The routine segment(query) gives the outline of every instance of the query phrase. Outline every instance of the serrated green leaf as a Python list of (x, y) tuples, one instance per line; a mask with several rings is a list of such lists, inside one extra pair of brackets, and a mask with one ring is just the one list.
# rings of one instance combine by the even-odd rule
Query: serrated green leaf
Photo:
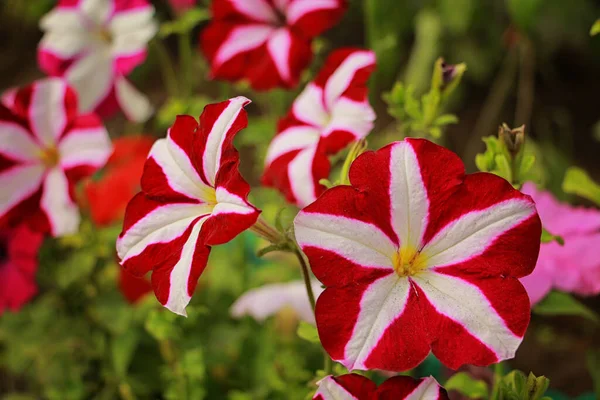
[(447, 390), (456, 390), (471, 399), (486, 398), (488, 397), (489, 390), (486, 382), (482, 380), (477, 380), (465, 372), (459, 372), (450, 377), (443, 387)]
[(562, 186), (563, 190), (567, 193), (574, 194), (587, 199), (595, 203), (600, 206), (600, 185), (593, 181), (592, 179), (586, 171), (577, 167), (571, 167), (567, 169)]
[(596, 323), (600, 323), (600, 317), (593, 311), (573, 297), (569, 294), (556, 291), (552, 291), (539, 303), (531, 311), (540, 315), (550, 315), (554, 316), (559, 315), (568, 315), (584, 317)]
[(308, 341), (312, 343), (320, 343), (320, 342), (317, 330), (315, 326), (302, 320), (299, 324), (297, 331), (297, 335), (301, 338)]

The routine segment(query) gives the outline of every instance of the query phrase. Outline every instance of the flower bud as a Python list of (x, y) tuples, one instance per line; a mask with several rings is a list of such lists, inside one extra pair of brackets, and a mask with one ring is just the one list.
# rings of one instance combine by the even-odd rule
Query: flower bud
[(440, 57), (435, 63), (432, 81), (432, 88), (436, 88), (441, 91), (443, 96), (447, 97), (458, 85), (466, 69), (466, 64), (463, 63), (459, 64), (449, 64), (445, 63), (444, 59)]
[(502, 142), (513, 158), (520, 152), (523, 146), (525, 139), (525, 125), (512, 129), (504, 122), (499, 128), (498, 136), (501, 142)]

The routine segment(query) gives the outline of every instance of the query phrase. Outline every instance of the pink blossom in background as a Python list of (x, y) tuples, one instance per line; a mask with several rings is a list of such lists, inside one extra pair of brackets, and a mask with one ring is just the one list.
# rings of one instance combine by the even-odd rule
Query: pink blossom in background
[[(293, 282), (274, 284), (268, 284), (248, 291), (238, 298), (229, 311), (233, 317), (239, 318), (245, 315), (251, 316), (259, 322), (263, 321), (267, 318), (276, 314), (282, 309), (288, 307), (292, 308), (301, 320), (315, 324), (314, 313), (309, 301), (305, 285), (303, 281), (293, 281)], [(317, 281), (313, 281), (311, 286), (315, 297), (318, 297), (324, 290)]]
[(179, 13), (186, 11), (189, 9), (193, 8), (196, 4), (196, 0), (169, 0), (170, 5), (173, 10)]
[(533, 183), (526, 183), (521, 191), (531, 196), (534, 200), (544, 228), (554, 235), (561, 236), (564, 240), (564, 247), (555, 242), (542, 243), (536, 267), (532, 274), (520, 279), (529, 294), (532, 305), (543, 299), (550, 290), (554, 288), (563, 291), (586, 296), (600, 294), (600, 226), (600, 211), (591, 208), (577, 207), (557, 201), (550, 192), (539, 191)]
[(55, 8), (41, 19), (40, 26), (44, 35), (38, 47), (38, 63), (41, 69), (50, 76), (65, 77), (78, 93), (81, 110), (85, 112), (97, 111), (101, 116), (106, 117), (121, 109), (129, 120), (144, 121), (152, 115), (152, 108), (147, 98), (136, 89), (126, 78), (134, 68), (143, 63), (146, 57), (148, 41), (154, 36), (158, 28), (157, 23), (153, 20), (154, 8), (145, 0), (60, 0)]
[(43, 235), (29, 229), (26, 225), (23, 224), (15, 228), (6, 228), (0, 229), (0, 316), (7, 310), (17, 311), (37, 293), (37, 288), (35, 277), (38, 266), (38, 252), (43, 240)]
[(105, 164), (111, 152), (111, 144), (107, 132), (96, 114), (79, 114), (76, 93), (62, 79), (48, 78), (11, 92), (9, 96), (4, 96), (0, 111), (0, 222), (14, 224), (26, 221), (37, 230), (59, 236), (76, 232), (79, 226), (80, 216), (74, 196), (74, 185), (83, 178), (92, 174)]

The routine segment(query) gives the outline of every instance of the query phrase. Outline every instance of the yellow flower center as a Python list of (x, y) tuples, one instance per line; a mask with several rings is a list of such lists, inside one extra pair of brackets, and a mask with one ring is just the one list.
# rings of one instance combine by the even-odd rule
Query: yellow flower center
[(401, 277), (406, 277), (415, 275), (421, 272), (427, 268), (427, 257), (423, 254), (413, 247), (407, 246), (402, 248), (393, 256), (393, 266), (396, 273)]
[(53, 146), (42, 150), (39, 156), (42, 162), (46, 167), (51, 168), (57, 165), (59, 161), (59, 153), (57, 148)]
[(107, 44), (111, 44), (113, 40), (112, 34), (111, 33), (108, 29), (104, 28), (102, 28), (98, 31), (98, 35), (101, 41)]

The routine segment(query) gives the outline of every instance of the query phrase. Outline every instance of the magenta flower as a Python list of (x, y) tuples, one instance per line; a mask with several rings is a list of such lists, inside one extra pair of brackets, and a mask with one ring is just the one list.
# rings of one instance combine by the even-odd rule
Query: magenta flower
[(54, 237), (77, 232), (80, 219), (79, 211), (74, 199), (74, 184), (103, 166), (111, 153), (111, 144), (108, 135), (99, 118), (93, 114), (79, 114), (76, 94), (62, 79), (48, 78), (12, 92), (3, 98), (3, 103), (0, 107), (0, 189), (0, 220), (16, 221), (27, 220), (39, 230), (50, 232)]
[(40, 27), (45, 33), (38, 47), (38, 62), (41, 69), (50, 76), (64, 77), (78, 93), (81, 111), (86, 112), (95, 111), (102, 116), (108, 116), (120, 109), (124, 112), (127, 118), (134, 121), (145, 121), (153, 113), (149, 101), (125, 78), (131, 71), (145, 60), (147, 43), (155, 34), (158, 28), (156, 23), (153, 19), (154, 9), (146, 0), (60, 0), (57, 6), (41, 20)]
[(238, 172), (239, 156), (233, 145), (234, 136), (247, 125), (247, 116), (243, 107), (251, 101), (243, 97), (237, 97), (227, 101), (206, 106), (200, 118), (200, 125), (192, 116), (179, 116), (168, 132), (167, 138), (156, 141), (146, 162), (141, 180), (142, 192), (133, 197), (126, 210), (123, 230), (117, 242), (117, 252), (123, 267), (136, 276), (142, 276), (152, 270), (151, 282), (156, 296), (160, 303), (173, 312), (183, 315), (197, 284), (198, 279), (206, 266), (211, 246), (226, 243), (256, 222), (260, 211), (246, 201), (250, 188)]
[(296, 86), (302, 72), (308, 65), (312, 58), (311, 41), (317, 36), (337, 23), (346, 9), (346, 0), (213, 0), (212, 5), (213, 20), (203, 31), (201, 37), (201, 48), (211, 64), (211, 78), (233, 81), (247, 79), (254, 90), (265, 90), (280, 86), (288, 88)]
[(350, 169), (350, 186), (337, 186), (328, 190), (298, 214), (294, 222), (296, 239), (309, 259), (313, 274), (327, 287), (316, 303), (316, 322), (322, 344), (331, 357), (349, 369), (376, 369), (402, 371), (415, 367), (431, 352), (446, 366), (455, 370), (463, 364), (487, 365), (513, 357), (524, 336), (530, 317), (529, 299), (518, 279), (532, 272), (538, 255), (541, 232), (541, 224), (532, 200), (512, 187), (507, 181), (489, 173), (466, 174), (461, 159), (449, 150), (422, 139), (408, 139), (389, 145), (375, 152), (364, 153), (355, 160)]
[(318, 181), (329, 176), (330, 164), (328, 157), (340, 151), (354, 141), (364, 138), (372, 130), (375, 114), (368, 101), (367, 92), (367, 81), (375, 67), (375, 54), (371, 51), (349, 48), (335, 51), (328, 58), (324, 66), (314, 81), (308, 84), (295, 101), (288, 115), (279, 122), (278, 132), (272, 141), (267, 152), (265, 171), (261, 181), (264, 185), (276, 188), (283, 193), (288, 201), (303, 207), (315, 200), (325, 189)]
[(38, 266), (38, 252), (43, 240), (43, 235), (29, 229), (24, 223), (15, 228), (6, 228), (0, 229), (0, 316), (5, 310), (17, 311), (37, 293), (36, 274)]
[(536, 267), (532, 274), (520, 279), (529, 295), (532, 304), (540, 302), (552, 288), (585, 296), (600, 294), (600, 254), (598, 250), (600, 246), (600, 210), (575, 207), (558, 202), (549, 192), (539, 191), (533, 183), (526, 183), (522, 189), (523, 193), (530, 195), (535, 202), (543, 225), (550, 233), (560, 236), (564, 239), (564, 247), (555, 242), (543, 243), (540, 248), (540, 252)]

